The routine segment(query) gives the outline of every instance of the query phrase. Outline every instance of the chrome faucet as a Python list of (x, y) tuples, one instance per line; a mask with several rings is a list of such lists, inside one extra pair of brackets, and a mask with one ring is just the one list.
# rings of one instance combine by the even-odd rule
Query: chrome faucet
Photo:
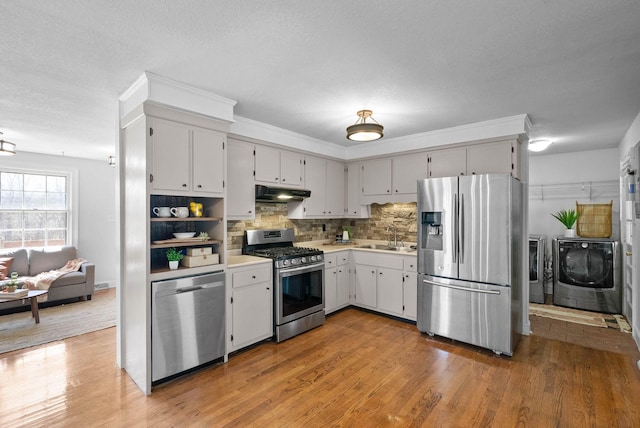
[[(394, 247), (397, 247), (397, 228), (392, 224), (388, 224), (386, 231), (389, 232), (391, 228), (392, 230), (393, 228), (394, 240)], [(391, 246), (391, 240), (390, 235), (389, 233), (388, 246)]]

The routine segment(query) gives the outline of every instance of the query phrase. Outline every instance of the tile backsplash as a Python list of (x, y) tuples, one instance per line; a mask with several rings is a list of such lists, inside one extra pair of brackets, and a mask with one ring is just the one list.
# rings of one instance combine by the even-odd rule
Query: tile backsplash
[(227, 221), (227, 244), (229, 250), (241, 249), (244, 231), (248, 229), (266, 229), (291, 228), (295, 230), (296, 242), (323, 240), (334, 240), (337, 234), (342, 234), (343, 227), (348, 226), (351, 230), (354, 240), (360, 239), (381, 240), (393, 239), (393, 231), (386, 232), (390, 223), (396, 228), (398, 241), (416, 242), (417, 231), (416, 216), (416, 203), (398, 204), (371, 204), (371, 217), (367, 219), (330, 219), (296, 220), (289, 219), (287, 215), (287, 205), (283, 203), (256, 203), (256, 217), (254, 221)]

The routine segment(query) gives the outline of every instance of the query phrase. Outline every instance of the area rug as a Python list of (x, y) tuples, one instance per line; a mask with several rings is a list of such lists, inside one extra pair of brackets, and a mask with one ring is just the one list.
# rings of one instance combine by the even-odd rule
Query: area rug
[(631, 328), (623, 315), (613, 314), (606, 314), (594, 312), (578, 310), (551, 305), (546, 305), (530, 303), (529, 308), (530, 315), (532, 315), (580, 324), (604, 328), (614, 328), (626, 333), (631, 333)]
[(116, 325), (116, 317), (115, 294), (114, 290), (101, 290), (94, 293), (92, 300), (88, 301), (82, 301), (39, 309), (40, 323), (36, 324), (30, 311), (0, 316), (0, 353), (31, 347), (111, 327)]

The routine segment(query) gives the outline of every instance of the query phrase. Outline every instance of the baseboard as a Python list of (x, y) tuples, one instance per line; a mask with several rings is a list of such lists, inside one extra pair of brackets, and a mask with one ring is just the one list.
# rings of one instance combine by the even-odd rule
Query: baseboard
[(115, 282), (111, 281), (112, 282), (106, 282), (96, 283), (94, 286), (94, 290), (102, 290), (110, 288), (115, 288)]

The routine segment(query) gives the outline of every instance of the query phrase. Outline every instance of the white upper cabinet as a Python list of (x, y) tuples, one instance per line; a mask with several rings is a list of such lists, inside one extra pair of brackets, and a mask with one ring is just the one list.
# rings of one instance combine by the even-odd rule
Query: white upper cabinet
[(194, 192), (223, 193), (224, 189), (224, 151), (225, 135), (221, 133), (209, 130), (198, 128), (192, 128), (192, 144), (193, 156), (192, 160), (193, 170), (193, 188)]
[(473, 146), (467, 148), (467, 174), (508, 173), (514, 172), (515, 167), (513, 155), (515, 151), (513, 146), (514, 142), (510, 141), (501, 141), (503, 142), (490, 143)]
[(362, 193), (364, 196), (379, 195), (391, 195), (392, 186), (391, 182), (392, 178), (392, 162), (391, 158), (383, 158), (364, 161), (361, 163), (362, 177)]
[(305, 160), (305, 178), (306, 188), (311, 191), (311, 196), (304, 201), (304, 212), (307, 217), (321, 217), (326, 216), (326, 206), (327, 186), (326, 181), (327, 177), (326, 164), (326, 160), (314, 157), (307, 157)]
[(298, 153), (288, 151), (284, 151), (270, 147), (257, 145), (255, 148), (255, 181), (268, 184), (277, 184), (289, 187), (303, 187), (303, 155)]
[(417, 180), (427, 178), (427, 153), (416, 153), (414, 154), (394, 157), (392, 167), (392, 186), (394, 194), (417, 194)]
[(416, 200), (417, 188), (417, 180), (427, 178), (427, 152), (422, 152), (388, 158), (374, 159), (361, 162), (362, 179), (360, 204), (395, 202), (410, 202)]
[(253, 157), (254, 145), (236, 140), (229, 139), (227, 153), (227, 177), (228, 181), (227, 190), (227, 218), (235, 220), (251, 220), (255, 219), (255, 188), (253, 172), (254, 168), (254, 161)]
[(515, 177), (519, 177), (519, 144), (517, 140), (506, 140), (496, 142), (480, 143), (462, 147), (434, 150), (429, 153), (429, 178), (496, 173), (510, 173)]
[(151, 124), (149, 132), (151, 141), (152, 161), (152, 170), (151, 187), (155, 190), (188, 192), (195, 195), (202, 194), (211, 194), (222, 195), (224, 191), (224, 147), (226, 136), (222, 133), (166, 120), (153, 118)]
[(152, 180), (151, 185), (153, 189), (164, 190), (186, 191), (190, 189), (191, 182), (190, 177), (190, 136), (189, 127), (169, 121), (158, 119), (153, 119), (150, 129), (153, 165), (152, 170)]
[(302, 202), (293, 202), (288, 204), (289, 213), (289, 217), (294, 219), (309, 218), (342, 218), (344, 214), (344, 165), (343, 163), (311, 156), (307, 156), (304, 162), (305, 170), (305, 178), (306, 188), (311, 191), (311, 196)]
[(450, 149), (435, 150), (429, 153), (428, 166), (429, 171), (428, 178), (446, 177), (466, 175), (466, 148), (452, 148)]
[(354, 218), (370, 218), (370, 205), (361, 205), (360, 200), (361, 187), (360, 182), (361, 168), (360, 163), (355, 162), (347, 164), (346, 178), (347, 182), (345, 187), (346, 191), (346, 196), (345, 217)]
[(344, 181), (345, 177), (345, 168), (342, 162), (327, 160), (326, 171), (327, 171), (326, 184), (326, 203), (327, 215), (333, 217), (341, 217), (344, 215), (345, 207), (345, 185)]
[(280, 162), (281, 173), (280, 173), (282, 185), (290, 186), (303, 187), (304, 156), (302, 154), (288, 151), (281, 151)]

